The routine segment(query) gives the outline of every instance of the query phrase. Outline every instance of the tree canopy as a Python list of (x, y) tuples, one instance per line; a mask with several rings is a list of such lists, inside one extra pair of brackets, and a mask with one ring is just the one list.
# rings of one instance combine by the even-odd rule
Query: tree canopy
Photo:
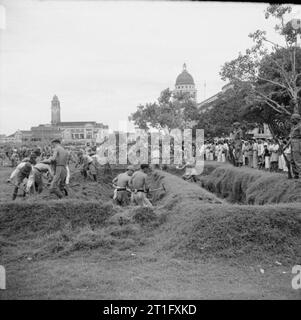
[(135, 122), (133, 123), (141, 129), (149, 130), (151, 128), (155, 128), (159, 130), (165, 130), (169, 131), (176, 128), (182, 129), (187, 128), (191, 128), (195, 125), (198, 114), (196, 103), (188, 93), (179, 94), (174, 94), (167, 88), (161, 92), (160, 96), (156, 102), (138, 106), (136, 111), (130, 115), (129, 120)]
[(269, 5), (265, 12), (265, 19), (274, 18), (279, 22), (275, 25), (275, 29), (281, 36), (283, 41), (283, 45), (274, 43), (267, 38), (265, 31), (258, 30), (248, 36), (254, 40), (254, 46), (246, 50), (244, 54), (240, 53), (236, 59), (225, 63), (221, 70), (220, 74), (223, 80), (228, 80), (242, 88), (248, 86), (247, 96), (245, 98), (246, 103), (242, 115), (244, 119), (250, 121), (266, 122), (274, 134), (287, 134), (287, 123), (292, 113), (300, 113), (301, 75), (301, 50), (296, 43), (298, 34), (300, 34), (300, 29), (296, 30), (293, 27), (291, 22), (285, 23), (286, 17), (291, 11), (291, 7), (287, 5)]

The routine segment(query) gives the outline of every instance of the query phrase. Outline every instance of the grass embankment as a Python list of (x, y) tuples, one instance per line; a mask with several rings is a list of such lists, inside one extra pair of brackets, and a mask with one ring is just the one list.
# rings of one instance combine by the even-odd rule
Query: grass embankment
[(159, 238), (162, 246), (160, 250), (166, 250), (177, 255), (193, 258), (198, 257), (207, 258), (211, 257), (232, 258), (245, 258), (258, 261), (273, 259), (289, 262), (301, 262), (301, 208), (300, 203), (258, 206), (259, 205), (247, 206), (229, 204), (200, 188), (195, 184), (186, 182), (166, 173), (160, 173), (160, 177), (164, 176), (164, 180), (169, 191), (162, 201), (163, 208), (168, 210), (167, 222), (161, 226)]
[(195, 184), (186, 182), (179, 178), (166, 172), (156, 171), (150, 179), (152, 189), (159, 187), (164, 183), (167, 191), (161, 190), (154, 192), (153, 200), (156, 205), (154, 209), (134, 207), (120, 208), (103, 201), (62, 200), (31, 202), (3, 202), (0, 211), (0, 245), (2, 257), (6, 260), (22, 259), (29, 256), (36, 260), (46, 257), (56, 258), (76, 251), (97, 249), (106, 251), (131, 249), (150, 244), (147, 250), (154, 250), (160, 253), (189, 258), (246, 258), (252, 261), (261, 260), (278, 259), (283, 262), (292, 262), (296, 264), (301, 262), (301, 208), (300, 203), (258, 206), (245, 206), (229, 204)]
[(63, 200), (34, 203), (30, 202), (26, 203), (9, 202), (3, 205), (0, 210), (0, 252), (10, 260), (20, 259), (30, 257), (34, 259), (49, 258), (57, 258), (81, 250), (101, 249), (105, 252), (114, 249), (122, 251), (144, 245), (149, 231), (165, 221), (164, 215), (156, 215), (152, 209), (135, 207), (123, 209), (114, 206), (110, 203), (101, 203), (96, 201)]
[(265, 204), (282, 203), (301, 202), (301, 180), (289, 180), (285, 174), (275, 173), (271, 173), (243, 167), (244, 168), (237, 168), (230, 165), (224, 165), (218, 167), (209, 174), (205, 175), (200, 178), (202, 187), (215, 194), (233, 203), (250, 204), (257, 204), (261, 205)]

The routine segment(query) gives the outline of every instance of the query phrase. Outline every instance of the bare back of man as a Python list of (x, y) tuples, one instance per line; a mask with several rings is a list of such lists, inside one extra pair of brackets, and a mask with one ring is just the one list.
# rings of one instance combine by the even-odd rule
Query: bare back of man
[(146, 194), (147, 189), (148, 191), (148, 186), (146, 181), (147, 177), (147, 174), (141, 169), (133, 174), (132, 179), (131, 177), (130, 185), (133, 191), (132, 194), (131, 200), (133, 204), (136, 204), (140, 206), (148, 207), (152, 207), (152, 206), (151, 202), (147, 199)]
[(129, 183), (134, 170), (132, 167), (128, 167), (128, 168), (127, 172), (119, 174), (118, 176), (114, 178), (112, 182), (115, 187), (113, 200), (119, 205), (125, 206), (124, 205), (129, 205), (129, 194), (127, 188), (129, 187)]
[(114, 178), (114, 183), (115, 183), (117, 187), (121, 188), (125, 188), (128, 187), (129, 183), (129, 182), (131, 178), (127, 173), (128, 172), (122, 173), (118, 175), (116, 180), (116, 182)]

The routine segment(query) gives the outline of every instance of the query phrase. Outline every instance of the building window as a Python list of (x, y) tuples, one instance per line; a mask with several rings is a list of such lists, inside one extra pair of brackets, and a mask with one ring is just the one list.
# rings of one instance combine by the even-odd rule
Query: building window
[(92, 139), (92, 135), (93, 137), (92, 133), (92, 129), (86, 129), (86, 138), (88, 139)]

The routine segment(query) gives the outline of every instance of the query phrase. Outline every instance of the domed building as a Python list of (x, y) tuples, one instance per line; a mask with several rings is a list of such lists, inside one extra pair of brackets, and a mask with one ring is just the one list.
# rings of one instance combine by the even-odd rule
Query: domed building
[(194, 80), (190, 73), (187, 72), (186, 68), (186, 64), (184, 63), (183, 67), (183, 71), (177, 76), (176, 80), (174, 93), (176, 94), (179, 93), (189, 93), (193, 98), (196, 102), (197, 96), (197, 90), (195, 89), (195, 85)]

